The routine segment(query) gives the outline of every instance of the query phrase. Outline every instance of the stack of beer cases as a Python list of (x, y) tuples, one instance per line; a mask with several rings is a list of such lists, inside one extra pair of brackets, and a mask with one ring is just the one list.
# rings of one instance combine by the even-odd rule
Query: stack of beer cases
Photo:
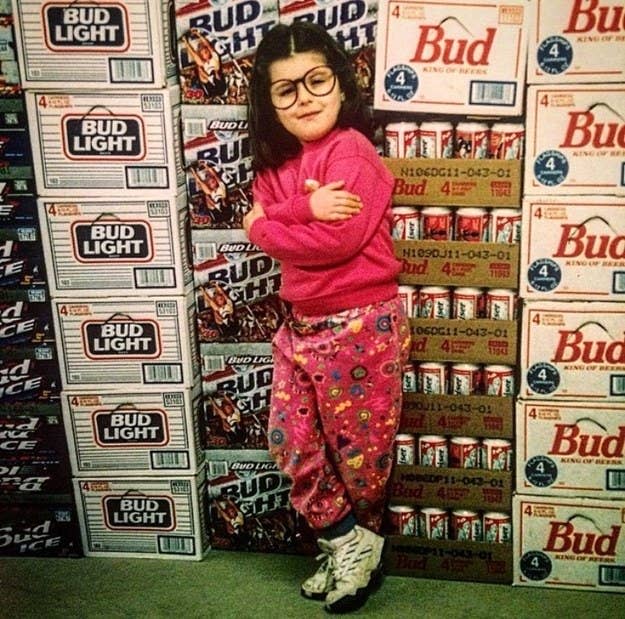
[(180, 100), (167, 0), (139, 0), (101, 4), (86, 2), (46, 3), (24, 0), (13, 3), (20, 64), (25, 92), (45, 256), (60, 363), (62, 412), (70, 451), (73, 484), (80, 521), (84, 554), (91, 556), (126, 556), (201, 559), (209, 545), (204, 517), (205, 474), (197, 420), (199, 401), (199, 358), (193, 333), (194, 309), (186, 234), (186, 206), (179, 134)]
[(411, 321), (411, 359), (404, 372), (404, 407), (391, 485), (387, 524), (387, 568), (395, 575), (505, 583), (512, 581), (511, 515), (513, 482), (511, 469), (518, 333), (515, 302), (518, 286), (524, 96), (527, 35), (534, 5), (522, 0), (502, 4), (495, 1), (459, 3), (436, 0), (427, 3), (386, 0), (379, 5), (374, 109), (386, 119), (387, 165), (395, 176), (394, 231), (397, 256), (402, 260), (401, 290)]
[(517, 494), (514, 500), (514, 585), (625, 592), (625, 338), (625, 27), (623, 2), (612, 0), (590, 3), (555, 0), (537, 0), (537, 16), (530, 35), (527, 102), (527, 145), (523, 207), (525, 231), (521, 251), (520, 293), (524, 300), (520, 362), (522, 379), (517, 409)]
[(0, 194), (0, 531), (0, 555), (33, 556), (76, 556), (80, 554), (80, 537), (71, 484), (69, 456), (63, 428), (60, 400), (61, 389), (49, 291), (46, 283), (43, 252), (37, 216), (32, 160), (24, 99), (19, 80), (10, 3), (0, 3), (0, 167), (2, 171)]

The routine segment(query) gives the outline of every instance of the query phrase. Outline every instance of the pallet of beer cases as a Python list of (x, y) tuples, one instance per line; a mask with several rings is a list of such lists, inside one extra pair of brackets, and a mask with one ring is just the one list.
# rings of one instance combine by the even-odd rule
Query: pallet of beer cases
[(228, 2), (191, 2), (187, 0), (175, 0), (175, 9), (178, 69), (183, 102), (194, 104), (246, 104), (250, 75), (256, 50), (265, 33), (279, 22), (277, 0), (235, 0)]
[(266, 451), (258, 450), (226, 451), (208, 449), (207, 454), (207, 518), (210, 531), (212, 548), (228, 550), (285, 553), (310, 554), (317, 552), (316, 540), (313, 533), (289, 503), (290, 480), (277, 467)]
[(176, 82), (175, 37), (171, 2), (167, 0), (127, 0), (123, 3), (57, 2), (43, 3), (38, 0), (14, 0), (13, 7), (17, 50), (22, 68), (22, 87), (29, 89), (81, 88), (87, 90), (107, 91), (117, 89), (139, 89), (162, 88)]

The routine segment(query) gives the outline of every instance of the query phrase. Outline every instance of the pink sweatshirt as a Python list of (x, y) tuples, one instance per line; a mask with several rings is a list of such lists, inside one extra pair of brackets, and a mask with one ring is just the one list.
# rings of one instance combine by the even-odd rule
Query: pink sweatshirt
[[(250, 240), (281, 263), (282, 282), (279, 296), (293, 304), (294, 309), (308, 315), (324, 315), (392, 298), (397, 292), (397, 281), (400, 265), (393, 252), (390, 204), (394, 178), (383, 164), (373, 145), (357, 130), (337, 128), (319, 141), (305, 144), (298, 156), (287, 161), (278, 170), (266, 169), (256, 175), (253, 188), (254, 201), (262, 204), (267, 217), (256, 219), (250, 230)], [(313, 218), (304, 184), (306, 179), (313, 179), (324, 185), (332, 181), (345, 180), (345, 189), (359, 196), (364, 206), (358, 215), (342, 222), (320, 222)]]

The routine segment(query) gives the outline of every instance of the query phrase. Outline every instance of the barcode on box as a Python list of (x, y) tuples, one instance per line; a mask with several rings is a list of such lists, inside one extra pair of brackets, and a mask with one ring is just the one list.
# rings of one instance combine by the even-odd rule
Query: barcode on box
[(168, 188), (168, 183), (167, 168), (147, 168), (127, 167), (126, 171), (128, 187), (133, 189), (142, 188)]
[(138, 288), (146, 288), (155, 287), (159, 288), (176, 287), (174, 269), (136, 269), (135, 272), (136, 284)]
[(153, 452), (151, 455), (152, 467), (155, 469), (189, 469), (189, 464), (188, 453), (182, 452)]
[(625, 566), (617, 566), (599, 565), (599, 583), (603, 585), (614, 586), (621, 586), (625, 585)]
[(208, 464), (209, 476), (210, 478), (226, 476), (228, 473), (228, 469), (227, 462), (223, 461), (209, 461)]
[(471, 85), (470, 104), (493, 105), (506, 105), (511, 106), (515, 104), (516, 94), (516, 84), (512, 83), (496, 82), (487, 82), (474, 81)]
[(116, 59), (110, 59), (111, 83), (152, 83), (153, 79), (153, 66), (151, 60), (138, 60), (126, 59), (122, 60)]
[(621, 490), (625, 489), (625, 470), (618, 470), (608, 469), (606, 472), (607, 481), (606, 479), (606, 490)]
[(216, 243), (206, 243), (198, 242), (193, 245), (193, 250), (194, 254), (193, 258), (195, 263), (202, 262), (208, 260), (215, 260), (217, 256), (217, 247)]
[(144, 364), (143, 369), (144, 379), (146, 384), (161, 383), (182, 383), (182, 366), (178, 364)]
[(191, 555), (195, 553), (195, 546), (193, 538), (185, 537), (163, 536), (159, 536), (158, 539), (159, 552), (163, 554), (180, 554)]
[(204, 355), (201, 357), (202, 369), (203, 374), (215, 372), (220, 372), (225, 370), (225, 361), (223, 355)]
[(620, 374), (618, 375), (610, 375), (610, 394), (614, 396), (621, 396), (625, 395), (625, 375)]
[(621, 271), (617, 271), (613, 273), (613, 292), (623, 294), (625, 293), (625, 272)]
[(207, 125), (204, 119), (189, 118), (184, 120), (183, 127), (183, 134), (185, 141), (189, 139), (200, 137), (204, 137), (207, 131)]

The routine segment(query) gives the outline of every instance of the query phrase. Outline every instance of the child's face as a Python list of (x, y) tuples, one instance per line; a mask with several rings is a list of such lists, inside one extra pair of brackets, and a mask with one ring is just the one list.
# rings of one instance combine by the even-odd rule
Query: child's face
[[(292, 106), (284, 110), (275, 109), (278, 120), (284, 128), (302, 143), (315, 141), (327, 135), (336, 125), (341, 105), (341, 92), (337, 78), (333, 89), (325, 96), (316, 96), (309, 93), (301, 82), (297, 83), (297, 100)], [(287, 58), (274, 61), (269, 68), (269, 78), (271, 83), (286, 79), (295, 81), (300, 79), (311, 69), (327, 63), (324, 54), (310, 51), (297, 53)]]

